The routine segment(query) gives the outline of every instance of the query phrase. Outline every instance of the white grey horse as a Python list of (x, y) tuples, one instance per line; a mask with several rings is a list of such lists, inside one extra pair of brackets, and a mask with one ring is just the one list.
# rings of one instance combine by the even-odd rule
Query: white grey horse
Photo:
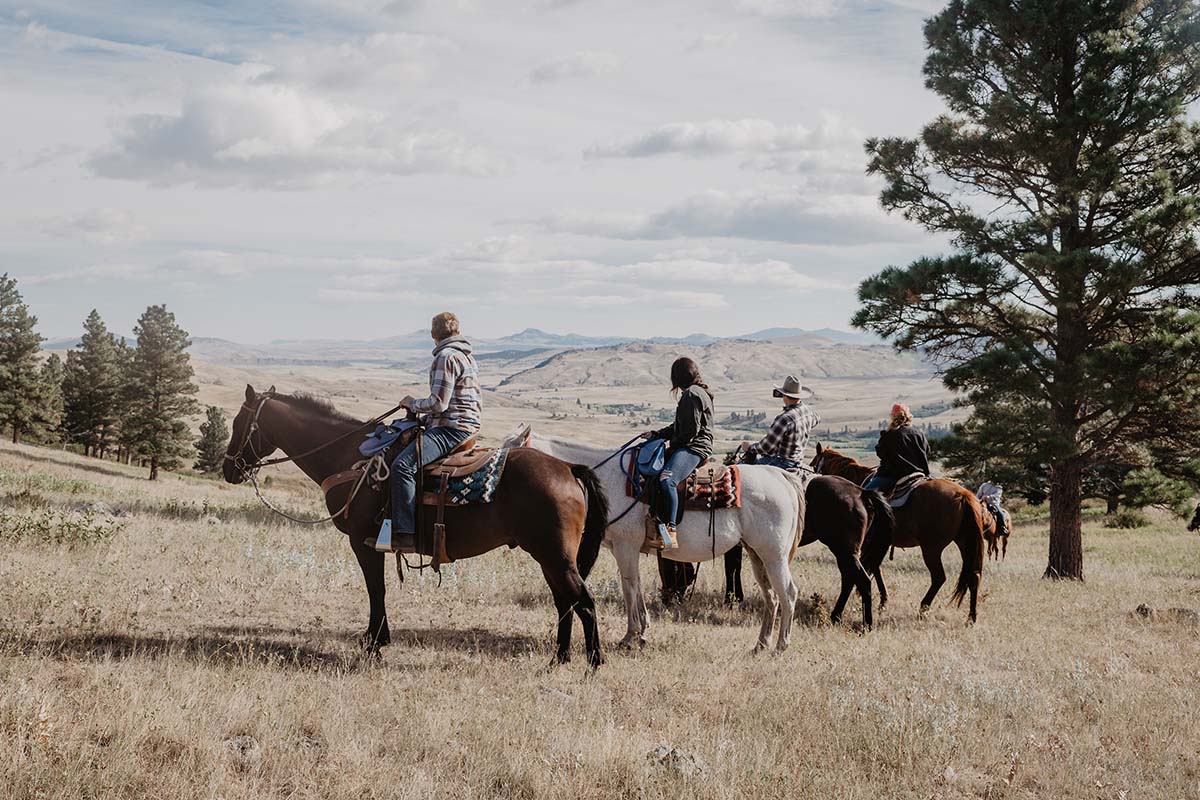
[[(664, 552), (663, 556), (679, 562), (701, 562), (719, 556), (740, 543), (746, 548), (765, 601), (762, 622), (755, 650), (767, 648), (777, 610), (781, 621), (775, 648), (786, 649), (798, 593), (789, 568), (803, 529), (805, 483), (799, 478), (776, 468), (764, 466), (742, 466), (742, 508), (716, 511), (715, 532), (710, 536), (709, 513), (691, 510), (684, 517), (678, 531), (678, 549)], [(640, 552), (645, 539), (645, 508), (641, 505), (611, 523), (603, 543), (610, 548), (617, 562), (628, 619), (627, 632), (619, 644), (626, 647), (644, 643), (648, 617), (640, 579)], [(626, 499), (625, 480), (618, 458), (609, 458), (616, 450), (538, 434), (523, 426), (508, 442), (511, 446), (521, 443), (569, 462), (594, 467), (608, 496), (612, 517), (618, 517), (633, 501)]]

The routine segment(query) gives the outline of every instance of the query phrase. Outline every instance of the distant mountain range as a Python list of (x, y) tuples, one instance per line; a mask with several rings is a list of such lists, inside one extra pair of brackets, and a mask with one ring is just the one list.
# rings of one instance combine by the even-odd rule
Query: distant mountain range
[[(496, 339), (472, 339), (479, 356), (499, 361), (525, 359), (536, 354), (552, 355), (563, 351), (604, 348), (641, 343), (701, 347), (725, 341), (773, 342), (783, 344), (819, 347), (843, 345), (868, 346), (881, 344), (880, 340), (868, 335), (826, 328), (815, 330), (775, 327), (733, 337), (721, 337), (698, 333), (682, 337), (598, 337), (573, 333), (561, 334), (530, 328)], [(213, 362), (230, 364), (343, 362), (356, 361), (386, 363), (399, 363), (427, 355), (432, 346), (428, 331), (424, 329), (389, 337), (369, 340), (312, 339), (308, 340), (274, 340), (267, 344), (244, 344), (214, 337), (193, 337), (191, 351), (195, 357)], [(63, 338), (47, 340), (42, 347), (48, 350), (63, 350), (79, 347), (79, 338)], [(129, 344), (134, 344), (132, 337), (124, 337)]]

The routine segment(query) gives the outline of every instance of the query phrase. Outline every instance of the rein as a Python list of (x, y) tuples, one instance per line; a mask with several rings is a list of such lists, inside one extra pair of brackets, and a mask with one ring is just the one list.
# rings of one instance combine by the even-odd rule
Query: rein
[[(254, 413), (236, 457), (225, 453), (224, 460), (233, 462), (243, 476), (250, 480), (257, 497), (263, 505), (274, 513), (296, 523), (303, 524), (319, 524), (331, 521), (348, 510), (369, 473), (369, 469), (364, 468), (363, 473), (356, 483), (343, 507), (329, 516), (318, 519), (304, 519), (293, 516), (272, 505), (263, 494), (257, 480), (258, 471), (265, 466), (297, 461), (331, 446), (380, 422), (403, 407), (399, 405), (333, 439), (300, 454), (263, 460), (259, 456), (253, 441), (253, 434), (260, 429), (259, 418), (268, 400), (276, 396), (265, 392), (256, 408), (243, 403), (241, 408)], [(248, 445), (256, 459), (250, 464), (242, 457), (242, 453)]]

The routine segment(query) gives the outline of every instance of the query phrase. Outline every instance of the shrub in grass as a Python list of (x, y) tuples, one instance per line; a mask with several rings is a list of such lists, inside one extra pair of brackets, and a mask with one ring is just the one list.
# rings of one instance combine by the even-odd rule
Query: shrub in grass
[(1105, 518), (1104, 527), (1112, 529), (1134, 529), (1147, 526), (1151, 523), (1142, 511), (1138, 510), (1124, 509)]
[(67, 512), (44, 509), (30, 513), (17, 513), (7, 510), (0, 510), (0, 542), (21, 542), (51, 544), (57, 546), (72, 546), (97, 544), (109, 541), (123, 528), (121, 522), (113, 518), (88, 511), (82, 512)]

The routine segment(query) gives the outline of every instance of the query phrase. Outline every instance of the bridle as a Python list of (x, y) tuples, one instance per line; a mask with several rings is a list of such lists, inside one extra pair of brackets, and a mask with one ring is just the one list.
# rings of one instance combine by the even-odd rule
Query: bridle
[[(225, 461), (232, 462), (240, 477), (246, 479), (267, 463), (261, 461), (257, 447), (253, 446), (252, 438), (255, 432), (259, 430), (258, 420), (267, 401), (273, 397), (272, 393), (267, 392), (262, 394), (257, 406), (253, 408), (243, 402), (241, 410), (250, 411), (253, 415), (247, 428), (245, 436), (236, 450), (236, 456), (231, 456), (228, 451), (224, 456)], [(255, 458), (253, 463), (248, 463), (242, 455), (249, 445)]]
[[(276, 398), (273, 392), (264, 392), (255, 408), (243, 402), (241, 410), (252, 411), (253, 415), (247, 429), (246, 434), (237, 450), (237, 455), (231, 457), (227, 451), (224, 457), (225, 461), (232, 461), (235, 467), (243, 478), (249, 478), (263, 467), (289, 462), (295, 462), (335, 444), (363, 430), (376, 425), (404, 407), (398, 405), (337, 437), (302, 453), (263, 460), (253, 442), (253, 434), (260, 429), (259, 418), (268, 400)], [(255, 459), (249, 464), (242, 455), (248, 445)]]
[[(258, 471), (263, 467), (301, 459), (326, 448), (378, 423), (403, 407), (399, 405), (323, 444), (297, 455), (263, 460), (253, 441), (253, 434), (260, 430), (259, 418), (268, 400), (276, 397), (273, 392), (264, 392), (256, 407), (243, 403), (240, 409), (254, 413), (235, 457), (225, 453), (224, 459), (233, 463), (242, 479), (250, 481), (258, 498), (269, 510), (294, 522), (305, 524), (318, 524), (333, 520), (339, 515), (347, 512), (367, 474), (366, 468), (343, 507), (329, 516), (318, 519), (304, 519), (296, 517), (276, 507), (264, 497), (257, 480)], [(253, 462), (248, 463), (242, 454), (249, 446), (254, 457)]]

